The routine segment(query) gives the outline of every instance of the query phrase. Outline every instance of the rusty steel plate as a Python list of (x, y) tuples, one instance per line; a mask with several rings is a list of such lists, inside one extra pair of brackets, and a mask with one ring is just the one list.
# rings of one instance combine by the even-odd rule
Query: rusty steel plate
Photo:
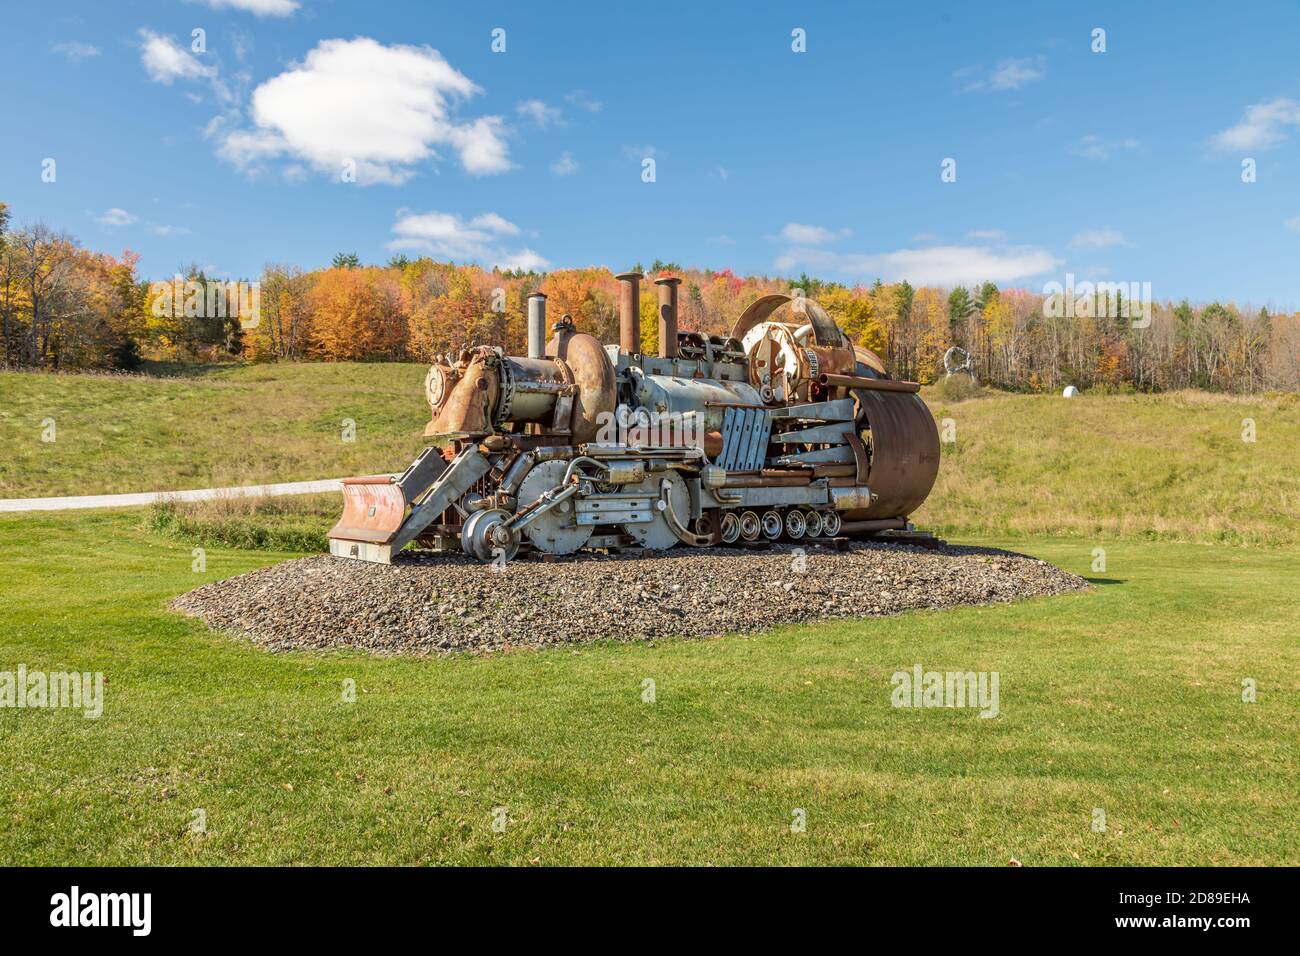
[(869, 508), (845, 513), (847, 520), (905, 517), (921, 505), (933, 487), (939, 466), (939, 436), (933, 416), (921, 398), (915, 394), (860, 390), (853, 391), (870, 429), (871, 440), (868, 484), (872, 493), (878, 496)]
[(405, 499), (401, 489), (386, 476), (375, 476), (370, 478), (348, 479), (343, 482), (344, 510), (341, 519), (330, 531), (328, 537), (334, 539), (384, 544), (392, 540), (405, 518)]

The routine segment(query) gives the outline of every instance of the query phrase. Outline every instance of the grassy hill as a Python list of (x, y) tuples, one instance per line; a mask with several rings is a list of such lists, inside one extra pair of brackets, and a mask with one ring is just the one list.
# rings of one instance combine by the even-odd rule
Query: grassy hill
[[(1045, 534), (1084, 537), (1139, 537), (1164, 540), (1250, 544), (1294, 544), (1300, 541), (1300, 396), (1294, 394), (1240, 397), (1194, 392), (1159, 395), (1083, 395), (1067, 400), (1058, 396), (995, 394), (950, 404), (932, 395), (927, 397), (937, 420), (952, 419), (957, 441), (943, 445), (937, 485), (915, 520), (952, 533)], [(1244, 418), (1254, 421), (1255, 442), (1242, 441)]]
[[(1300, 544), (1300, 470), (1294, 466), (1300, 442), (1300, 395), (1236, 397), (1189, 392), (1160, 395), (1060, 396), (993, 393), (953, 403), (928, 388), (924, 394), (938, 420), (952, 419), (956, 441), (945, 445), (938, 484), (915, 520), (946, 534), (1044, 534), (1090, 538), (1132, 536), (1174, 541), (1261, 544)], [(0, 372), (0, 497), (105, 493), (310, 479), (402, 469), (419, 450), (428, 413), (421, 389), (425, 366), (410, 364), (291, 364), (205, 367), (166, 377), (114, 377)], [(40, 441), (44, 419), (55, 419), (56, 442)], [(1256, 442), (1241, 439), (1244, 418), (1254, 419)], [(355, 421), (355, 441), (343, 441), (343, 420)]]
[[(287, 364), (179, 368), (180, 373), (161, 376), (56, 375), (0, 371), (0, 497), (40, 496), (162, 490), (315, 479), (404, 468), (423, 445), (420, 435), (429, 416), (422, 389), (426, 366), (411, 364)], [(43, 420), (55, 420), (55, 442), (41, 442)], [(344, 419), (355, 422), (355, 440), (344, 441)]]

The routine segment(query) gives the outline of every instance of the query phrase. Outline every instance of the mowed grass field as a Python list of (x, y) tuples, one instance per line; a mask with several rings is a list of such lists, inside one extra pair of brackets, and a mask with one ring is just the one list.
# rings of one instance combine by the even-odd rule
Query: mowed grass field
[[(271, 365), (195, 367), (165, 376), (106, 376), (0, 372), (0, 497), (34, 497), (184, 489), (337, 477), (403, 469), (424, 445), (421, 435), (430, 414), (423, 393), (424, 364), (295, 364)], [(53, 441), (42, 441), (48, 419), (54, 421)]]
[[(1157, 540), (1250, 544), (1300, 544), (1300, 395), (1237, 397), (1188, 392), (1163, 395), (1060, 396), (993, 394), (953, 403), (929, 389), (923, 393), (937, 419), (952, 422), (936, 489), (916, 517), (917, 523), (951, 534), (1139, 537)], [(167, 377), (116, 377), (0, 372), (0, 498), (164, 490), (313, 479), (402, 470), (423, 447), (422, 431), (430, 416), (422, 388), (425, 366), (411, 364), (291, 364), (206, 367)], [(41, 441), (46, 419), (55, 422), (54, 442)], [(1254, 442), (1242, 441), (1245, 418), (1254, 423)], [(356, 423), (345, 442), (344, 421)]]
[[(1091, 591), (1024, 603), (787, 628), (759, 635), (438, 658), (383, 658), (335, 653), (270, 654), (168, 611), (169, 599), (200, 584), (292, 557), (294, 552), (207, 546), (205, 570), (193, 570), (192, 539), (159, 531), (143, 511), (0, 515), (0, 670), (104, 672), (104, 712), (0, 709), (0, 864), (612, 863), (1021, 864), (1300, 864), (1294, 802), (1300, 790), (1300, 559), (1295, 544), (1297, 406), (1289, 397), (1240, 401), (1182, 394), (1158, 398), (994, 396), (933, 408), (958, 424), (933, 498), (921, 517), (957, 540), (1028, 552), (1091, 578)], [(4, 495), (142, 490), (141, 476), (167, 476), (155, 488), (282, 480), (401, 468), (418, 447), (425, 415), (417, 366), (292, 366), (230, 370), (163, 381), (0, 375)], [(998, 671), (1000, 711), (893, 708), (891, 675), (920, 664), (927, 670)], [(40, 409), (53, 393), (98, 412), (39, 450)], [(15, 460), (52, 464), (51, 452), (69, 470), (64, 487), (49, 490)], [(162, 405), (170, 431), (134, 466), (130, 456)], [(196, 413), (217, 400), (251, 412), (255, 426)], [(339, 443), (331, 422), (355, 418), (357, 442)], [(1256, 443), (1240, 442), (1241, 417), (1256, 419)], [(278, 434), (292, 439), (292, 462), (275, 454)], [(243, 464), (225, 462), (217, 425)], [(1104, 547), (1106, 570), (1092, 571), (1095, 547)], [(644, 680), (655, 681), (655, 701), (643, 700)], [(1241, 521), (1202, 522), (1223, 512)], [(191, 830), (200, 809), (207, 832)]]
[[(195, 585), (289, 556), (264, 552), (209, 550), (205, 573), (192, 572), (190, 548), (149, 535), (133, 515), (98, 514), (0, 518), (0, 661), (30, 670), (102, 670), (108, 681), (100, 719), (69, 710), (0, 710), (0, 863), (41, 863), (980, 864), (1296, 864), (1300, 859), (1294, 804), (1300, 788), (1300, 604), (1294, 600), (1300, 562), (1293, 552), (1145, 542), (1116, 543), (1092, 592), (1012, 605), (788, 628), (757, 636), (424, 659), (375, 658), (352, 654), (268, 654), (168, 612), (166, 601)], [(975, 710), (892, 708), (890, 675), (917, 665), (1000, 673), (1000, 714), (985, 720)], [(1092, 557), (1078, 541), (996, 540), (1088, 575)], [(189, 831), (197, 808), (206, 813), (206, 835)], [(1257, 682), (1256, 702), (1241, 700), (1246, 677)], [(1091, 830), (1095, 809), (1105, 812), (1106, 832)], [(504, 807), (506, 832), (493, 831), (494, 811)], [(791, 831), (796, 809), (805, 811), (806, 831)], [(642, 700), (645, 679), (655, 680), (655, 702)], [(348, 680), (355, 681), (356, 701), (343, 700)]]

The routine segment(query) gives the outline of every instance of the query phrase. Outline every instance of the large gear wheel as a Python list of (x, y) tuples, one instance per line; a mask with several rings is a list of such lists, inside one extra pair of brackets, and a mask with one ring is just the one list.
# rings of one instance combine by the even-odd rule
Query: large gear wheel
[[(524, 533), (538, 550), (549, 554), (570, 554), (585, 546), (594, 529), (592, 525), (577, 525), (576, 520), (575, 498), (571, 497), (538, 517), (523, 528)], [(521, 484), (517, 500), (521, 508), (528, 506), (562, 482), (568, 467), (568, 461), (556, 459), (540, 463), (529, 471)]]
[(674, 471), (650, 475), (640, 483), (624, 485), (622, 491), (643, 495), (650, 499), (651, 508), (655, 516), (651, 522), (620, 524), (620, 531), (632, 537), (635, 542), (642, 547), (654, 550), (666, 550), (681, 542), (658, 507), (662, 498), (661, 483), (666, 480), (669, 484), (668, 499), (679, 522), (685, 527), (690, 521), (690, 493), (684, 479)]

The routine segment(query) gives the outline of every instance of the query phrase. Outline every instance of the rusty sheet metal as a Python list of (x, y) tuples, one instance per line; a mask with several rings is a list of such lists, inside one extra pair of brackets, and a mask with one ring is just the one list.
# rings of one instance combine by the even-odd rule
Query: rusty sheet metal
[(384, 544), (391, 540), (403, 523), (406, 503), (403, 493), (389, 476), (371, 476), (363, 478), (347, 479), (343, 482), (344, 510), (341, 519), (330, 531), (328, 538)]
[(443, 406), (437, 410), (425, 430), (425, 437), (439, 437), (458, 439), (479, 437), (492, 433), (489, 409), (495, 406), (499, 392), (499, 374), (495, 368), (488, 368), (483, 356), (476, 356), (446, 397)]
[(779, 293), (772, 293), (761, 297), (751, 304), (741, 315), (733, 327), (731, 337), (739, 340), (743, 340), (744, 335), (751, 329), (768, 319), (770, 315), (782, 306), (791, 301), (791, 296)]
[(917, 394), (856, 390), (856, 395), (871, 431), (871, 455), (868, 484), (877, 498), (868, 509), (846, 513), (845, 518), (851, 520), (906, 517), (924, 501), (936, 480), (939, 463), (939, 441), (937, 428), (932, 413)]
[(584, 333), (575, 332), (567, 335), (554, 337), (549, 350), (569, 371), (575, 390), (569, 424), (573, 443), (582, 444), (596, 440), (602, 426), (615, 411), (617, 404), (617, 384), (614, 368), (598, 339)]

